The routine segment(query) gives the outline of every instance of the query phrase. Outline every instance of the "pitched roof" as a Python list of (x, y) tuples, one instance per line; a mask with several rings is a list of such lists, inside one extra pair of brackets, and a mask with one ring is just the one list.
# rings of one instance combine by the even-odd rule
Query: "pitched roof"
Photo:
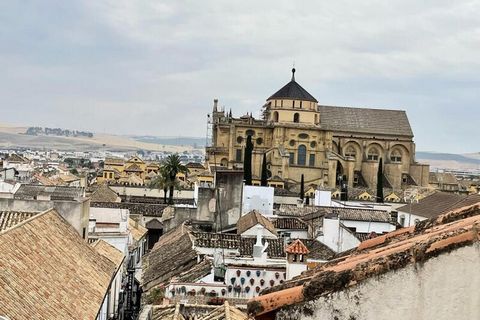
[(91, 202), (116, 202), (120, 199), (117, 193), (113, 190), (105, 183), (104, 183), (100, 185), (99, 185), (95, 191), (91, 194), (90, 199)]
[(438, 191), (418, 201), (418, 203), (407, 204), (397, 209), (398, 211), (415, 214), (427, 218), (432, 218), (451, 210), (459, 208), (479, 202), (480, 202), (480, 195), (462, 195)]
[(22, 184), (15, 193), (14, 196), (17, 199), (35, 199), (39, 196), (50, 196), (50, 200), (75, 200), (83, 196), (83, 188), (72, 187), (62, 186), (46, 186), (27, 184)]
[(429, 175), (429, 183), (432, 184), (453, 184), (457, 185), (460, 183), (457, 179), (454, 174), (450, 173), (442, 172), (430, 172)]
[(295, 69), (292, 69), (292, 77), (291, 81), (284, 86), (279, 90), (269, 97), (267, 100), (278, 99), (291, 99), (309, 101), (317, 103), (318, 101), (299, 84), (296, 82), (294, 77)]
[(321, 265), (314, 269), (305, 272), (299, 276), (276, 287), (264, 290), (260, 296), (250, 301), (248, 305), (250, 312), (258, 315), (273, 311), (282, 307), (318, 298), (318, 297), (353, 286), (369, 278), (402, 268), (413, 263), (419, 263), (452, 250), (478, 242), (480, 226), (480, 202), (474, 205), (451, 211), (436, 218), (423, 221), (415, 226), (402, 229), (362, 242), (357, 249), (353, 250), (350, 254)]
[(38, 213), (39, 212), (30, 212), (10, 211), (0, 211), (0, 231), (2, 231), (10, 228), (32, 217)]
[(133, 165), (128, 166), (125, 170), (125, 171), (130, 172), (143, 172), (143, 170), (135, 163), (131, 164)]
[(188, 168), (197, 169), (205, 169), (205, 167), (200, 163), (194, 162), (190, 162), (186, 164), (187, 169)]
[(104, 165), (122, 165), (124, 164), (124, 160), (119, 158), (105, 158)]
[(307, 220), (314, 219), (321, 217), (327, 217), (338, 216), (342, 220), (358, 221), (377, 222), (383, 222), (387, 223), (393, 221), (390, 215), (387, 211), (381, 210), (377, 210), (366, 208), (344, 207), (316, 207), (319, 209), (317, 211), (302, 217), (303, 220)]
[(275, 211), (275, 213), (279, 216), (301, 217), (311, 213), (316, 212), (320, 209), (316, 206), (307, 206), (299, 207), (298, 205), (294, 204), (280, 204), (280, 205)]
[(181, 314), (180, 309), (180, 303), (175, 305), (161, 306), (157, 306), (153, 309), (152, 320), (185, 320), (184, 316)]
[(296, 239), (290, 244), (286, 247), (285, 251), (286, 253), (297, 254), (307, 254), (310, 252), (300, 239)]
[(308, 226), (306, 222), (302, 221), (300, 218), (292, 217), (282, 217), (273, 220), (274, 227), (277, 229), (287, 229), (304, 230), (308, 230)]
[(237, 234), (241, 234), (258, 224), (262, 225), (266, 229), (272, 233), (272, 234), (277, 235), (277, 233), (273, 224), (270, 220), (257, 211), (253, 210), (240, 218), (237, 222)]
[(148, 230), (137, 222), (131, 218), (129, 218), (128, 221), (128, 228), (135, 242), (137, 242), (140, 240), (147, 234)]
[(330, 260), (335, 257), (336, 253), (331, 249), (327, 246), (321, 242), (315, 239), (311, 240), (303, 240), (303, 241), (309, 250), (310, 252), (308, 255), (308, 259), (319, 260)]
[(197, 264), (197, 253), (194, 249), (193, 244), (193, 240), (190, 233), (190, 228), (183, 223), (174, 229), (161, 236), (150, 252), (144, 256), (143, 263), (143, 272), (144, 290), (148, 290), (154, 286), (164, 283), (168, 281), (175, 276), (189, 270)]
[(245, 320), (249, 319), (248, 315), (244, 313), (235, 307), (230, 305), (228, 301), (225, 301), (223, 305), (217, 308), (210, 312), (206, 315), (199, 318), (199, 320)]
[(26, 163), (31, 162), (26, 158), (17, 154), (13, 153), (14, 154), (10, 154), (5, 160), (9, 162), (15, 162)]
[(100, 309), (113, 275), (116, 271), (116, 266), (108, 259), (98, 253), (80, 237), (75, 229), (53, 209), (39, 214), (5, 231), (0, 232), (0, 259), (3, 271), (0, 280), (0, 314), (13, 319), (95, 319)]
[(119, 250), (107, 242), (103, 240), (100, 239), (91, 244), (93, 248), (94, 248), (96, 252), (105, 257), (109, 260), (118, 268), (122, 263), (125, 257), (125, 255)]
[(346, 132), (365, 133), (374, 134), (395, 135), (413, 137), (413, 133), (407, 116), (405, 111), (399, 110), (391, 110), (375, 109), (327, 106), (319, 106), (321, 125), (323, 129)]

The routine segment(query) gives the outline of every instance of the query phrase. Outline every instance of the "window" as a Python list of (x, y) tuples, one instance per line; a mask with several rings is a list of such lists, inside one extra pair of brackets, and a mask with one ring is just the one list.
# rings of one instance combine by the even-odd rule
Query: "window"
[(242, 149), (236, 149), (236, 160), (237, 162), (241, 162), (242, 160)]
[(256, 143), (257, 145), (261, 145), (263, 143), (263, 139), (259, 137), (259, 138), (256, 139)]
[(349, 148), (348, 146), (345, 152), (345, 157), (350, 157), (355, 159), (356, 157), (356, 151), (354, 147), (353, 146), (349, 146)]
[(400, 225), (405, 226), (405, 216), (403, 215), (400, 216), (400, 222), (399, 220)]
[(299, 113), (295, 113), (293, 118), (293, 122), (295, 123), (299, 123), (299, 119), (300, 117)]
[(378, 161), (379, 157), (379, 153), (377, 148), (373, 147), (369, 149), (367, 157), (367, 160), (371, 160)]
[(316, 147), (317, 145), (318, 144), (314, 141), (311, 141), (310, 146), (312, 149)]
[(311, 167), (315, 166), (315, 154), (310, 154), (309, 159), (309, 166), (313, 166)]
[(237, 143), (240, 144), (243, 142), (243, 137), (239, 136), (237, 138)]
[(292, 103), (292, 108), (295, 108), (295, 100), (293, 100)]
[(295, 156), (293, 152), (289, 153), (289, 164), (293, 165), (294, 163), (294, 158)]
[(306, 165), (306, 149), (305, 145), (299, 145), (298, 149), (297, 164), (298, 165)]
[(296, 262), (297, 260), (297, 254), (294, 254), (292, 260), (292, 262)]
[(294, 145), (295, 147), (295, 139), (294, 141), (293, 139), (289, 141), (289, 145), (293, 147)]
[(401, 163), (402, 161), (402, 156), (399, 150), (398, 149), (394, 149), (396, 150), (392, 151), (390, 158), (391, 162), (397, 163)]
[(300, 110), (302, 107), (302, 101), (300, 101)]
[(276, 110), (273, 114), (273, 120), (274, 122), (278, 122), (279, 118), (279, 115), (277, 111)]
[(308, 134), (304, 133), (301, 133), (298, 135), (299, 139), (307, 139), (309, 138)]
[(319, 120), (318, 122), (318, 116), (316, 113), (314, 117), (315, 121), (314, 119), (316, 125), (317, 123), (318, 125)]

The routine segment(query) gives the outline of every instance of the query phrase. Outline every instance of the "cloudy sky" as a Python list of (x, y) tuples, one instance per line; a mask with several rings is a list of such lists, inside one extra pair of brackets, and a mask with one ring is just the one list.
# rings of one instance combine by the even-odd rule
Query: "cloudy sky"
[(289, 81), (292, 63), (297, 67), (296, 79), (322, 104), (407, 110), (414, 131), (417, 149), (459, 153), (480, 151), (480, 89), (480, 1), (413, 0), (255, 1), (162, 1), (106, 0), (84, 1), (5, 1), (0, 1), (0, 122), (78, 129), (109, 133), (172, 136), (205, 136), (207, 114), (211, 109), (214, 97), (237, 116), (250, 112), (257, 114), (267, 97)]

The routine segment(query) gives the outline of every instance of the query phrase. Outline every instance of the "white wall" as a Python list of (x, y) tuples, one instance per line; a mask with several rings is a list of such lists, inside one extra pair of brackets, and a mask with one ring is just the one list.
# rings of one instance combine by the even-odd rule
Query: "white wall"
[(397, 271), (388, 273), (378, 277), (373, 277), (347, 290), (331, 294), (308, 303), (308, 309), (314, 312), (307, 316), (300, 311), (291, 309), (282, 311), (277, 315), (277, 319), (303, 319), (308, 320), (321, 319), (325, 320), (342, 319), (370, 320), (377, 319), (402, 320), (406, 319), (415, 320), (459, 320), (480, 319), (480, 275), (478, 271), (480, 267), (480, 248), (477, 243), (470, 246), (457, 249), (449, 253), (444, 253), (421, 264), (411, 265)]
[(242, 206), (242, 213), (247, 213), (253, 210), (256, 210), (265, 215), (273, 215), (274, 192), (274, 188), (272, 187), (250, 186), (244, 185), (243, 193)]
[(240, 235), (243, 237), (257, 237), (258, 232), (257, 228), (260, 227), (261, 229), (261, 234), (262, 238), (271, 239), (277, 239), (277, 236), (276, 236), (268, 230), (261, 225), (260, 224), (256, 224), (256, 225), (245, 231)]
[(323, 218), (323, 236), (318, 237), (317, 240), (318, 240), (326, 245), (331, 249), (336, 252), (342, 252), (348, 250), (357, 246), (360, 242), (355, 236), (340, 226), (340, 221), (337, 219), (329, 219)]
[[(154, 197), (163, 198), (163, 190), (154, 189), (150, 189), (146, 187), (138, 187), (116, 186), (111, 186), (109, 187), (120, 195), (141, 196)], [(174, 198), (188, 199), (192, 199), (194, 196), (194, 190), (174, 190)]]
[[(427, 218), (417, 215), (399, 211), (398, 214), (397, 222), (403, 226), (403, 227), (407, 227), (415, 225), (416, 221), (422, 221), (427, 219)], [(403, 224), (402, 221), (402, 216), (404, 219)]]
[(376, 232), (374, 233), (380, 234), (384, 232), (388, 232), (396, 230), (395, 229), (395, 225), (389, 223), (381, 222), (356, 221), (352, 220), (342, 220), (342, 223), (347, 227), (352, 227), (356, 228), (356, 232), (365, 233)]
[(287, 262), (286, 267), (286, 278), (287, 280), (291, 280), (292, 278), (297, 276), (301, 274), (303, 272), (307, 270), (307, 266), (306, 262), (304, 263), (293, 263)]

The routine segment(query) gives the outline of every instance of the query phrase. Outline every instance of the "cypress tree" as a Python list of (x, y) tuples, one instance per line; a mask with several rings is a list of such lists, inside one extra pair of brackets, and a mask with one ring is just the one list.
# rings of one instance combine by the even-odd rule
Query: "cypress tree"
[(261, 186), (266, 186), (268, 185), (267, 180), (267, 164), (266, 153), (264, 153), (263, 156), (262, 168), (261, 173)]
[(245, 151), (244, 160), (244, 176), (245, 184), (248, 185), (252, 185), (252, 156), (253, 146), (252, 139), (250, 135), (248, 135), (247, 138)]
[(303, 201), (304, 197), (304, 176), (302, 173), (301, 178), (300, 193), (300, 199), (302, 199)]
[(382, 203), (384, 202), (383, 191), (383, 165), (382, 158), (380, 158), (379, 163), (377, 174), (377, 189), (376, 202), (378, 203)]

